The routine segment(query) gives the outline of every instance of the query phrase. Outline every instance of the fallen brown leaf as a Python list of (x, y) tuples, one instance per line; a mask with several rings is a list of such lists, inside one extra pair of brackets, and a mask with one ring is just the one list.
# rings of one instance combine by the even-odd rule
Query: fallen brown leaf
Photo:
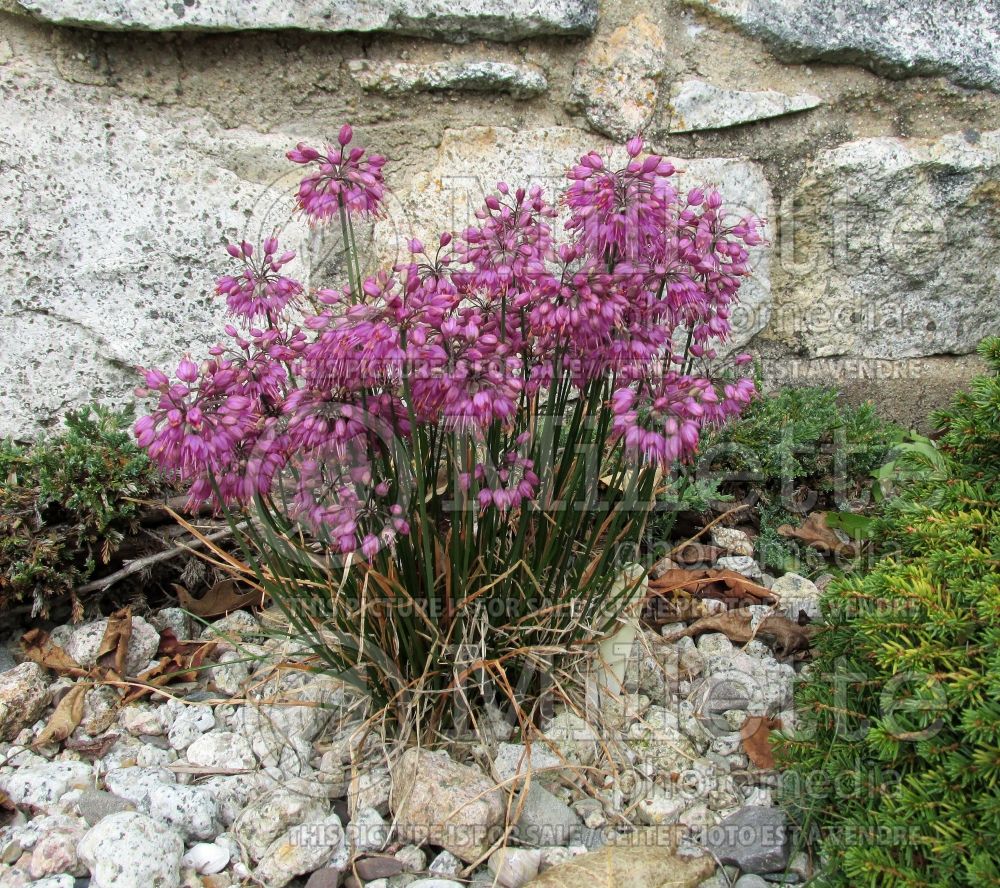
[(75, 752), (84, 758), (94, 761), (104, 758), (107, 753), (120, 738), (120, 734), (112, 733), (98, 739), (79, 741), (68, 741), (64, 744), (64, 748)]
[(90, 689), (90, 685), (86, 683), (77, 683), (69, 690), (56, 707), (48, 722), (36, 739), (33, 745), (40, 746), (64, 741), (70, 736), (82, 720), (84, 709), (84, 700), (86, 692)]
[(721, 599), (730, 598), (742, 600), (753, 599), (755, 603), (772, 602), (776, 599), (767, 588), (753, 582), (738, 572), (725, 569), (677, 569), (665, 571), (656, 578), (649, 581), (650, 588), (659, 592), (671, 592), (683, 589), (693, 595), (704, 598), (708, 597)]
[(677, 562), (685, 564), (708, 563), (713, 563), (721, 556), (726, 554), (727, 550), (711, 545), (694, 542), (686, 544), (680, 549), (674, 552), (672, 556)]
[(227, 579), (214, 584), (201, 598), (195, 598), (182, 586), (174, 584), (174, 588), (177, 593), (180, 606), (198, 617), (209, 617), (220, 616), (253, 604), (261, 605), (261, 593), (257, 591), (243, 592), (234, 580)]
[[(161, 636), (161, 648), (166, 647), (169, 652), (158, 663), (137, 676), (121, 702), (125, 704), (140, 698), (158, 688), (176, 681), (196, 680), (199, 670), (219, 646), (216, 641), (181, 642), (167, 629)], [(119, 687), (123, 685), (122, 676), (113, 665), (98, 665), (90, 669), (83, 668), (52, 641), (47, 633), (40, 629), (33, 629), (21, 636), (26, 657), (62, 675), (88, 679), (93, 684), (107, 683)], [(110, 625), (102, 641), (103, 659), (105, 663), (118, 656), (118, 641), (122, 636), (118, 629), (112, 634)], [(74, 685), (57, 706), (57, 711), (79, 686)], [(66, 735), (73, 732), (75, 724)]]
[(82, 667), (59, 647), (52, 642), (48, 633), (41, 629), (37, 628), (30, 630), (23, 635), (21, 640), (24, 652), (26, 657), (44, 667), (52, 670), (62, 675), (68, 675), (74, 677), (84, 677), (89, 675), (91, 671)]
[(737, 572), (723, 569), (687, 569), (679, 568), (666, 570), (654, 579), (648, 580), (649, 591), (643, 612), (644, 621), (656, 627), (683, 619), (692, 619), (703, 614), (696, 608), (678, 606), (687, 597), (701, 599), (709, 598), (723, 601), (730, 607), (748, 604), (773, 604), (776, 599), (766, 587), (756, 584)]
[(839, 555), (852, 558), (859, 554), (859, 549), (856, 543), (842, 541), (827, 524), (827, 512), (812, 512), (798, 529), (786, 524), (778, 527), (777, 532), (783, 536), (799, 540), (809, 546), (826, 555)]
[(644, 604), (642, 612), (642, 619), (645, 624), (657, 628), (670, 623), (689, 622), (710, 614), (705, 604), (702, 600), (686, 595), (667, 595), (649, 595)]
[(206, 642), (198, 640), (179, 640), (172, 629), (166, 628), (161, 633), (159, 646), (157, 652), (159, 656), (187, 655), (192, 654), (205, 647)]
[(136, 683), (125, 695), (122, 703), (130, 703), (152, 692), (173, 682), (196, 681), (201, 667), (217, 647), (217, 641), (199, 642), (199, 647), (191, 654), (176, 653), (165, 657), (136, 677)]
[(157, 688), (165, 686), (174, 681), (180, 682), (194, 679), (183, 658), (179, 654), (172, 657), (165, 657), (153, 666), (136, 676), (136, 684), (131, 687), (123, 699), (123, 703), (127, 704), (135, 701), (150, 693)]
[(769, 614), (761, 620), (755, 632), (752, 628), (752, 615), (747, 609), (735, 609), (722, 614), (703, 617), (685, 629), (664, 639), (665, 642), (672, 642), (686, 636), (694, 638), (708, 632), (717, 632), (725, 634), (732, 642), (744, 644), (756, 638), (773, 640), (776, 654), (785, 656), (809, 649), (813, 628), (797, 625), (780, 614)]
[(743, 748), (752, 762), (759, 768), (769, 770), (775, 767), (773, 752), (770, 743), (770, 731), (783, 727), (780, 719), (760, 716), (749, 716), (740, 730)]
[(98, 667), (112, 671), (119, 677), (125, 676), (126, 672), (125, 666), (132, 629), (132, 615), (130, 606), (114, 612), (108, 619), (108, 623), (97, 654), (96, 662)]

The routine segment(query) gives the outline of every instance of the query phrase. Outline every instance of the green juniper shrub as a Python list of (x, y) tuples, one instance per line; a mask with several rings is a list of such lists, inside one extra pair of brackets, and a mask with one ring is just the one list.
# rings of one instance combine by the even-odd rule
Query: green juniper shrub
[(163, 486), (161, 478), (130, 435), (131, 413), (99, 407), (89, 407), (67, 413), (63, 430), (26, 448), (4, 439), (0, 445), (0, 555), (0, 608), (7, 609), (17, 603), (30, 602), (33, 615), (46, 615), (52, 602), (71, 598), (72, 590), (88, 578), (98, 562), (108, 563), (127, 530), (134, 529), (139, 506), (135, 499), (149, 496)]
[(872, 475), (903, 436), (903, 429), (880, 419), (871, 403), (854, 407), (839, 405), (837, 391), (826, 387), (788, 388), (754, 400), (741, 417), (715, 432), (700, 448), (696, 469), (699, 476), (725, 477), (720, 487), (740, 499), (748, 497), (757, 503), (756, 516), (759, 523), (758, 556), (764, 567), (780, 570), (823, 566), (820, 555), (776, 533), (781, 524), (797, 525), (806, 513), (816, 510), (865, 510), (871, 503)]
[(783, 740), (779, 755), (785, 765), (784, 803), (802, 830), (800, 837), (818, 847), (825, 866), (817, 885), (890, 888), (926, 886), (983, 886), (1000, 884), (1000, 604), (1000, 338), (990, 338), (979, 349), (993, 368), (933, 419), (941, 435), (933, 451), (923, 443), (903, 450), (899, 461), (909, 463), (909, 481), (877, 522), (883, 557), (867, 575), (848, 576), (832, 584), (823, 603), (827, 626), (817, 635), (817, 658), (796, 693), (799, 722), (793, 738)]

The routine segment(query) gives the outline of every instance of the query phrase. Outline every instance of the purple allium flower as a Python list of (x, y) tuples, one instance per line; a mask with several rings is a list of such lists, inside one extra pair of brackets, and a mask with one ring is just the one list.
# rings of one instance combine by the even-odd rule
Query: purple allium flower
[[(507, 516), (548, 495), (533, 460), (549, 457), (536, 433), (548, 399), (569, 395), (596, 409), (611, 438), (633, 458), (665, 466), (692, 458), (704, 429), (738, 414), (755, 394), (748, 376), (717, 379), (712, 369), (717, 343), (727, 340), (741, 283), (751, 273), (751, 249), (763, 242), (762, 223), (753, 217), (730, 218), (720, 191), (708, 185), (677, 193), (672, 162), (657, 155), (643, 155), (643, 139), (630, 138), (621, 164), (591, 151), (568, 171), (569, 184), (558, 206), (548, 202), (540, 186), (514, 187), (500, 181), (468, 228), (430, 240), (408, 239), (406, 257), (393, 267), (363, 278), (356, 263), (349, 285), (309, 291), (282, 271), (294, 254), (280, 251), (276, 236), (226, 247), (243, 270), (217, 281), (234, 322), (225, 326), (226, 339), (200, 364), (185, 355), (173, 375), (146, 369), (142, 394), (154, 397), (152, 413), (135, 424), (136, 437), (156, 463), (189, 485), (191, 505), (246, 506), (257, 497), (289, 499), (283, 507), (331, 549), (371, 560), (410, 532), (413, 513), (407, 511), (388, 438), (403, 448), (405, 467), (436, 477), (438, 465), (417, 465), (416, 428), (436, 445), (422, 457), (449, 466), (472, 502)], [(384, 201), (383, 158), (352, 146), (354, 131), (346, 124), (323, 152), (300, 143), (287, 157), (308, 169), (297, 191), (298, 204), (311, 222), (379, 215)], [(566, 239), (556, 242), (559, 211), (564, 211)], [(742, 354), (731, 362), (739, 370), (751, 360)]]
[(340, 130), (338, 147), (327, 146), (324, 153), (301, 143), (286, 155), (294, 163), (315, 167), (315, 171), (306, 176), (300, 184), (297, 197), (299, 207), (311, 222), (321, 222), (338, 215), (342, 207), (349, 214), (378, 216), (384, 201), (385, 188), (382, 170), (386, 159), (378, 154), (366, 155), (364, 148), (347, 148), (354, 135), (350, 125), (344, 125)]
[(217, 293), (224, 296), (232, 314), (249, 322), (259, 319), (274, 323), (287, 306), (303, 293), (303, 286), (298, 282), (279, 273), (282, 267), (292, 260), (295, 254), (291, 250), (275, 256), (278, 247), (276, 238), (268, 238), (264, 243), (263, 255), (255, 262), (253, 246), (246, 242), (238, 246), (231, 244), (226, 248), (231, 256), (243, 262), (244, 270), (237, 275), (220, 277), (215, 284)]

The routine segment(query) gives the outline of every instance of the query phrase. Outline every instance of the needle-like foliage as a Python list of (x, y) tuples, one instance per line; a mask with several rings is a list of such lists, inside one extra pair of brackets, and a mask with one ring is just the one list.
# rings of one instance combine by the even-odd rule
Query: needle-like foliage
[(825, 858), (822, 885), (884, 888), (1000, 885), (1000, 641), (1000, 337), (982, 343), (980, 352), (992, 368), (935, 418), (940, 434), (935, 451), (922, 444), (904, 452), (908, 482), (877, 528), (887, 554), (870, 573), (836, 582), (823, 605), (828, 626), (818, 637), (819, 656), (797, 694), (800, 717), (797, 739), (785, 745), (787, 805)]

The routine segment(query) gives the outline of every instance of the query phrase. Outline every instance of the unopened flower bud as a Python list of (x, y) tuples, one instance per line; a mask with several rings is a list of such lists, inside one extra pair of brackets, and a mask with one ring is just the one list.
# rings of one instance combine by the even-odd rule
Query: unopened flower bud
[(198, 366), (189, 358), (185, 356), (178, 365), (176, 374), (178, 378), (184, 382), (190, 383), (195, 381), (198, 376)]

